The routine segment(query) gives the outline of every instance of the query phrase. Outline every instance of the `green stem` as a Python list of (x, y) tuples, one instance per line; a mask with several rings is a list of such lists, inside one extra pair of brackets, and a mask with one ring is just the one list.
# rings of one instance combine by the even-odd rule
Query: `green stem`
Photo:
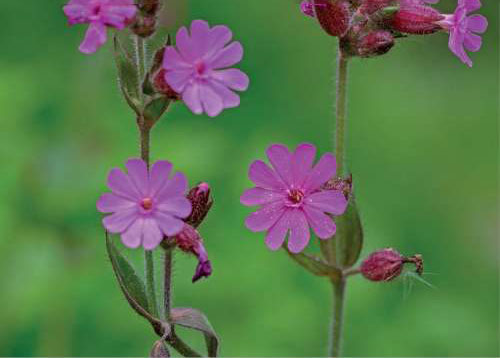
[(346, 120), (347, 96), (347, 86), (348, 64), (348, 59), (343, 54), (341, 49), (339, 49), (337, 60), (337, 72), (336, 95), (336, 126), (335, 137), (337, 168), (337, 176), (341, 177), (344, 173), (345, 153), (345, 136), (346, 128), (345, 124)]
[(171, 303), (171, 281), (172, 259), (172, 249), (169, 248), (164, 250), (164, 309), (165, 319), (168, 321), (170, 317)]
[(135, 36), (134, 39), (136, 50), (136, 64), (138, 72), (138, 76), (139, 80), (138, 82), (141, 105), (144, 106), (144, 98), (142, 89), (142, 85), (145, 77), (146, 67), (146, 50), (145, 43), (144, 39), (139, 36)]
[(342, 278), (336, 282), (332, 282), (333, 290), (333, 315), (331, 325), (331, 331), (329, 348), (328, 357), (341, 357), (342, 342), (343, 320), (345, 289), (346, 282), (344, 278)]

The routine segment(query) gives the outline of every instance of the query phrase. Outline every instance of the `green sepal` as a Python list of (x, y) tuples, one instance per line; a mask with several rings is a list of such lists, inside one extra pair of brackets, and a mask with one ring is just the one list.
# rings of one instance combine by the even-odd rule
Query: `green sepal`
[[(341, 270), (329, 264), (325, 261), (319, 257), (315, 256), (305, 253), (301, 253), (295, 254), (286, 249), (287, 252), (291, 258), (314, 275), (330, 277), (331, 279), (336, 280), (340, 279), (342, 274)], [(333, 239), (329, 239), (329, 241), (333, 241)]]
[(119, 86), (129, 106), (138, 114), (140, 113), (140, 105), (139, 82), (137, 70), (131, 56), (127, 52), (116, 35), (114, 37), (114, 55), (118, 73)]
[(166, 97), (161, 95), (156, 95), (158, 96), (153, 97), (146, 103), (144, 113), (144, 117), (149, 121), (153, 123), (160, 119), (167, 109), (171, 101), (170, 99)]
[(349, 200), (347, 208), (343, 215), (335, 217), (336, 229), (336, 233), (334, 237), (337, 247), (337, 266), (343, 268), (348, 268), (353, 266), (359, 258), (362, 249), (363, 241), (363, 232), (362, 225), (358, 209), (354, 198), (352, 195)]
[(201, 311), (191, 308), (175, 308), (170, 311), (171, 324), (182, 326), (186, 328), (198, 330), (204, 334), (207, 348), (208, 356), (211, 357), (217, 357), (218, 352), (219, 340), (216, 333), (205, 315)]

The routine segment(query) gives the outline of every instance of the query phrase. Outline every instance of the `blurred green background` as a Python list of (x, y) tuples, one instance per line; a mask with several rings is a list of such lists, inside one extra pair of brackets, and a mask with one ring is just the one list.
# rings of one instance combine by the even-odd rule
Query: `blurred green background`
[[(348, 356), (498, 356), (498, 351), (497, 190), (498, 168), (498, 1), (484, 0), (483, 14), (488, 16), (490, 25), (481, 52), (472, 55), (475, 68), (469, 69), (448, 51), (446, 34), (404, 39), (385, 57), (353, 61), (350, 74), (348, 154), (366, 233), (365, 256), (375, 249), (391, 246), (406, 254), (423, 253), (432, 289), (419, 284), (406, 296), (401, 280), (390, 284), (375, 284), (354, 276), (348, 286), (344, 352)], [(0, 145), (0, 356), (146, 356), (155, 338), (148, 324), (133, 313), (119, 291), (106, 256), (103, 233), (94, 202), (105, 189), (107, 171), (139, 153), (134, 118), (118, 93), (110, 43), (90, 58), (76, 51), (86, 27), (69, 28), (61, 10), (64, 0), (4, 0), (0, 14), (0, 106), (1, 118)], [(168, 0), (171, 29), (196, 18), (229, 25), (246, 50), (240, 67), (251, 76), (251, 85), (238, 109), (228, 110), (215, 120), (193, 115), (179, 102), (153, 131), (152, 159), (168, 159), (187, 175), (192, 185), (202, 180), (210, 182), (217, 202), (201, 229), (215, 270), (212, 277), (194, 285), (190, 282), (196, 260), (179, 254), (175, 271), (175, 304), (203, 309), (221, 337), (223, 356), (322, 356), (326, 352), (331, 296), (327, 281), (308, 275), (282, 252), (269, 252), (261, 235), (248, 232), (242, 222), (251, 209), (239, 204), (239, 194), (250, 185), (246, 172), (251, 160), (263, 157), (268, 144), (279, 141), (293, 147), (304, 140), (315, 144), (322, 153), (331, 149), (334, 124), (332, 109), (336, 41), (323, 33), (313, 19), (302, 16), (296, 1)], [(451, 12), (456, 1), (442, 0), (438, 9)], [(140, 254), (128, 252), (141, 268)], [(201, 349), (202, 339), (192, 334), (197, 347)]]

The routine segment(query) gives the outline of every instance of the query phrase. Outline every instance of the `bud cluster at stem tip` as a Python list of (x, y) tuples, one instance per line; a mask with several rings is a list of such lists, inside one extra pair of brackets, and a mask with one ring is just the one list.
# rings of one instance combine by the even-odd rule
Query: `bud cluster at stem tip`
[(137, 5), (139, 10), (134, 23), (131, 27), (131, 30), (137, 35), (141, 37), (146, 38), (151, 36), (155, 33), (157, 24), (157, 19), (161, 4), (160, 0), (139, 0)]

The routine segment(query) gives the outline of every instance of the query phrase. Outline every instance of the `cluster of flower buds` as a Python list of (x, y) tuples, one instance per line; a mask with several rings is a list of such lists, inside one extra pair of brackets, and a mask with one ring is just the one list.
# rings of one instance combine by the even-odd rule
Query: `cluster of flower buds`
[(396, 278), (402, 273), (404, 263), (411, 263), (415, 265), (415, 270), (417, 274), (422, 275), (423, 271), (423, 260), (421, 255), (416, 255), (409, 257), (404, 257), (397, 251), (391, 248), (381, 250), (377, 251), (368, 256), (361, 264), (360, 271), (365, 278), (372, 281), (390, 281)]
[(137, 35), (141, 37), (146, 38), (151, 36), (155, 33), (157, 25), (157, 18), (161, 5), (159, 0), (138, 0), (138, 12), (135, 23), (132, 25), (131, 30)]
[(480, 0), (458, 0), (458, 6), (453, 14), (443, 14), (429, 5), (440, 0), (304, 0), (301, 5), (301, 10), (305, 15), (316, 18), (323, 29), (328, 35), (340, 37), (340, 46), (345, 56), (371, 57), (385, 54), (394, 46), (396, 38), (404, 37), (405, 34), (424, 35), (442, 31), (450, 34), (449, 48), (460, 60), (472, 67), (472, 62), (464, 50), (475, 52), (481, 48), (481, 37), (477, 34), (485, 32), (488, 24), (486, 18), (481, 15), (468, 15), (472, 12), (478, 10), (481, 6)]

